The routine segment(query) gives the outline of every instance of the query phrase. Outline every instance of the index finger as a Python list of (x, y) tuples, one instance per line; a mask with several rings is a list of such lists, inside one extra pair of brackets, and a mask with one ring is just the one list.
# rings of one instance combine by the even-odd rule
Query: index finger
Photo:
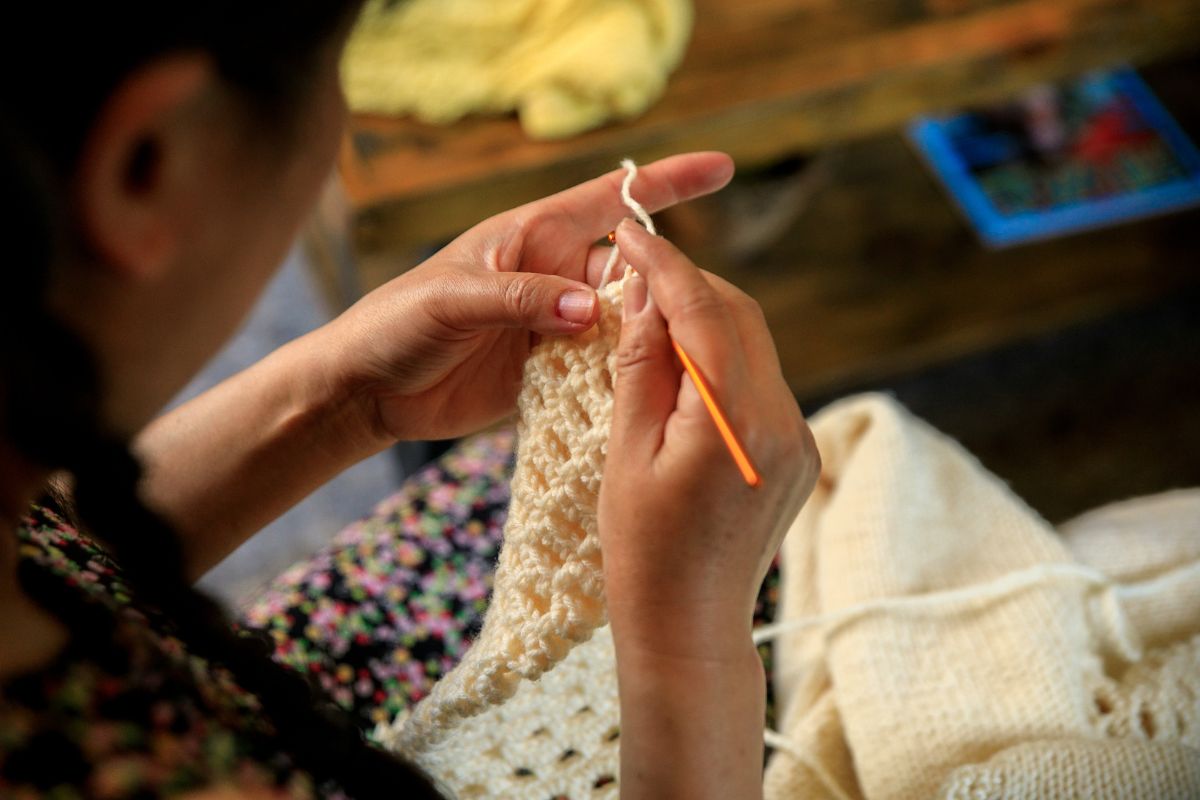
[[(729, 155), (719, 152), (697, 152), (668, 157), (641, 167), (632, 191), (648, 212), (652, 213), (682, 202), (712, 193), (724, 187), (733, 178), (734, 164)], [(600, 177), (555, 194), (540, 202), (552, 204), (555, 210), (569, 218), (586, 239), (595, 241), (610, 231), (630, 213), (621, 198), (621, 185), (626, 173), (624, 169), (617, 169)]]
[(744, 362), (740, 352), (740, 339), (733, 317), (720, 294), (691, 261), (667, 240), (650, 234), (631, 220), (617, 227), (617, 243), (628, 263), (646, 279), (656, 306), (667, 322), (670, 335), (689, 355), (708, 381), (722, 394), (738, 382)]

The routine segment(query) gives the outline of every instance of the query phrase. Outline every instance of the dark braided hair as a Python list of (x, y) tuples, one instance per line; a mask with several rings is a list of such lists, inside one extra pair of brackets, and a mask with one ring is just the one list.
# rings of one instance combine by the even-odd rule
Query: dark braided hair
[[(317, 50), (359, 4), (334, 0), (161, 2), (163, 0), (75, 4), (67, 13), (50, 3), (20, 4), (24, 25), (9, 27), (29, 44), (9, 49), (0, 62), (6, 81), (16, 82), (0, 98), (0, 217), (9, 254), (0, 291), (0, 433), (27, 458), (43, 466), (67, 471), (73, 478), (73, 513), (111, 551), (140, 601), (162, 613), (191, 651), (224, 668), (259, 700), (279, 746), (320, 783), (332, 781), (357, 797), (440, 798), (429, 779), (413, 766), (367, 744), (351, 717), (317, 694), (300, 674), (272, 662), (263, 639), (234, 633), (220, 605), (187, 583), (180, 540), (163, 518), (142, 504), (137, 493), (141, 470), (125, 439), (108, 431), (99, 416), (103, 388), (95, 361), (85, 343), (47, 310), (46, 297), (56, 266), (73, 250), (69, 214), (61, 202), (75, 168), (83, 136), (108, 94), (129, 71), (158, 56), (186, 48), (210, 52), (224, 80), (275, 126), (297, 125), (286, 115), (300, 101)], [(111, 629), (96, 608), (24, 562), (17, 573), (23, 590), (72, 629), (73, 638), (94, 639)], [(51, 87), (45, 74), (25, 79), (38, 49), (49, 47), (48, 32), (53, 32), (53, 52), (74, 54), (81, 68), (65, 82)]]

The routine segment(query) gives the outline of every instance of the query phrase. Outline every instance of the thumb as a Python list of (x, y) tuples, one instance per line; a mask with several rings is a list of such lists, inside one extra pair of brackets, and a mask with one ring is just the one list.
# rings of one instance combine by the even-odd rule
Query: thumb
[(646, 279), (633, 272), (626, 280), (623, 292), (623, 319), (616, 359), (613, 418), (610, 439), (614, 450), (619, 449), (626, 458), (635, 454), (649, 461), (660, 448), (667, 419), (675, 409), (680, 381), (681, 370), (673, 354), (666, 322), (649, 296)]
[(524, 328), (541, 334), (554, 335), (576, 333), (589, 328), (597, 322), (599, 311), (595, 290), (586, 284), (558, 276), (521, 272), (479, 272), (470, 274), (470, 278), (442, 284), (441, 296), (433, 301), (434, 313), (446, 325), (465, 331), (499, 328)]

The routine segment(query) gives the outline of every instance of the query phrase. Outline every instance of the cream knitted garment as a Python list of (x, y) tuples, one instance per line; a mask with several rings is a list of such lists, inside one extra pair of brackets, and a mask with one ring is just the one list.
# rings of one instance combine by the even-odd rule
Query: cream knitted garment
[(822, 413), (812, 424), (824, 464), (822, 480), (783, 544), (783, 627), (796, 628), (776, 639), (776, 684), (783, 739), (766, 772), (766, 792), (770, 798), (1068, 798), (1200, 798), (1200, 494), (1180, 494), (1103, 510), (1054, 531), (958, 445), (917, 420), (885, 396), (846, 400)]
[(691, 0), (406, 0), (370, 0), (345, 50), (343, 80), (350, 108), (364, 113), (412, 114), (429, 123), (450, 123), (470, 113), (504, 113), (518, 111), (523, 129), (534, 138), (563, 138), (597, 126), (608, 120), (637, 116), (661, 95), (668, 75), (681, 61), (692, 27)]

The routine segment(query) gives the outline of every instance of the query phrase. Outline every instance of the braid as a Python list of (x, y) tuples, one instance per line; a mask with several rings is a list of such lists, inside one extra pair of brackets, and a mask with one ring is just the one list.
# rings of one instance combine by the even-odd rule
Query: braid
[[(9, 284), (0, 295), (0, 431), (24, 456), (44, 466), (65, 469), (74, 476), (74, 511), (87, 528), (109, 547), (139, 599), (161, 612), (191, 651), (228, 670), (238, 684), (256, 696), (283, 749), (319, 782), (334, 781), (356, 797), (440, 798), (431, 781), (416, 768), (368, 744), (353, 721), (296, 672), (272, 661), (263, 640), (236, 634), (219, 603), (191, 587), (184, 577), (181, 542), (168, 523), (139, 500), (140, 466), (123, 439), (107, 433), (99, 417), (101, 389), (97, 365), (84, 343), (43, 307), (58, 246), (64, 241), (53, 226), (60, 217), (35, 151), (9, 127), (0, 108), (0, 192), (13, 193), (0, 206), (14, 210), (4, 223), (4, 239), (16, 251), (5, 276)], [(104, 643), (112, 627), (92, 605), (24, 563), (17, 574), (26, 593), (71, 628), (73, 640)], [(43, 389), (47, 372), (52, 375), (53, 385)]]

